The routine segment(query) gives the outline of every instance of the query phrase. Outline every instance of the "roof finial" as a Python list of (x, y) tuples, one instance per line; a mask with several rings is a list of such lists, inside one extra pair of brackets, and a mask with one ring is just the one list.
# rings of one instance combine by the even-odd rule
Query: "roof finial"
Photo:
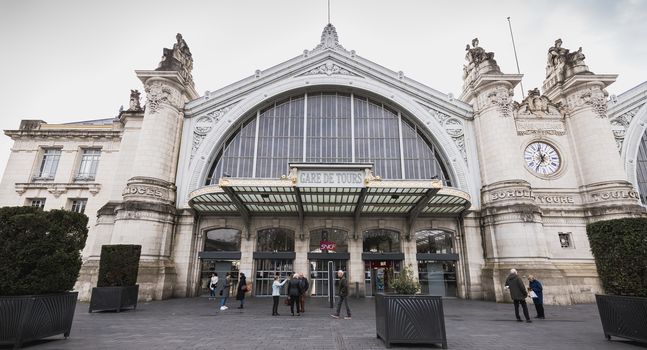
[(331, 49), (333, 50), (346, 51), (343, 46), (339, 44), (338, 36), (335, 27), (330, 23), (325, 26), (321, 36), (321, 40), (319, 45), (313, 50)]

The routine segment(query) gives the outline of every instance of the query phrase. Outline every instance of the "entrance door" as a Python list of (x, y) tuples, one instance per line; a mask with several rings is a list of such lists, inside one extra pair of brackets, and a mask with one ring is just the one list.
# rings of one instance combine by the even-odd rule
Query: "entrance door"
[(347, 271), (347, 260), (327, 260), (317, 259), (315, 260), (310, 260), (310, 295), (323, 297), (329, 295), (328, 268), (328, 261), (333, 261), (333, 281), (339, 281), (335, 271), (343, 270), (341, 271)]
[(444, 296), (455, 297), (457, 292), (456, 281), (456, 261), (427, 261), (418, 261), (419, 279), (421, 289), (421, 293), (424, 294)]
[(401, 260), (384, 260), (380, 261), (376, 260), (365, 260), (365, 292), (366, 296), (372, 296), (376, 293), (384, 293), (388, 287), (390, 278), (391, 278), (399, 273), (401, 269)]
[[(293, 259), (255, 259), (256, 274), (254, 286), (255, 296), (272, 296), (272, 286), (275, 276), (279, 275), (281, 280), (282, 280), (293, 274)], [(286, 288), (281, 288), (281, 295), (285, 295)]]
[[(202, 259), (200, 294), (203, 295), (208, 295), (210, 291), (209, 286), (210, 277), (213, 272), (217, 273), (220, 282), (225, 280), (226, 273), (230, 273), (231, 278), (230, 293), (231, 296), (231, 290), (237, 286), (239, 266), (240, 264), (239, 260), (222, 260)], [(219, 283), (220, 287), (225, 284)]]

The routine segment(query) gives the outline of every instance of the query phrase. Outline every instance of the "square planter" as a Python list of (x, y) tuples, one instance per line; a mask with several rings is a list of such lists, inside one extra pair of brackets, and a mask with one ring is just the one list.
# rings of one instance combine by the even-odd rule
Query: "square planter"
[(139, 285), (135, 285), (133, 286), (105, 287), (93, 287), (92, 292), (91, 299), (89, 308), (89, 312), (98, 311), (115, 310), (118, 312), (125, 308), (131, 308), (136, 309), (138, 296)]
[(641, 342), (647, 343), (647, 298), (641, 297), (636, 297), (609, 295), (596, 295), (596, 300), (602, 324), (605, 337), (609, 339), (613, 336), (630, 339)]
[(388, 349), (394, 343), (437, 344), (441, 344), (443, 349), (447, 349), (447, 345), (442, 298), (441, 296), (417, 295), (377, 294), (375, 298), (376, 312), (376, 327), (377, 337), (382, 339)]
[(77, 291), (57, 294), (17, 296), (6, 296), (0, 297), (0, 344), (14, 344), (14, 349), (20, 348), (24, 342), (37, 340), (59, 334), (63, 334), (65, 338), (69, 337), (78, 295)]

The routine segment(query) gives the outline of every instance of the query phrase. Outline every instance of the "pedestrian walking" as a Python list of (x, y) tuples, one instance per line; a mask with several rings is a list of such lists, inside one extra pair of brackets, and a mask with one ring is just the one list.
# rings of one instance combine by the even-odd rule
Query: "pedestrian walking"
[(239, 275), (239, 280), (237, 288), (236, 299), (240, 301), (240, 305), (237, 309), (242, 309), (244, 308), (244, 304), (245, 294), (248, 290), (246, 289), (248, 288), (245, 274), (241, 272)]
[(525, 300), (528, 296), (525, 286), (518, 274), (516, 269), (511, 269), (510, 273), (505, 282), (505, 287), (508, 288), (515, 307), (515, 315), (518, 322), (523, 322), (520, 316), (519, 311), (519, 305), (523, 306), (522, 307), (525, 318), (528, 323), (532, 322), (530, 318), (527, 305)]
[(540, 281), (536, 280), (533, 275), (528, 275), (529, 285), (528, 290), (533, 301), (537, 314), (535, 318), (541, 319), (545, 319), (544, 309), (543, 304), (543, 287)]
[(274, 278), (274, 281), (272, 287), (273, 306), (272, 311), (272, 316), (280, 316), (278, 312), (278, 307), (280, 296), (280, 290), (283, 285), (289, 280), (285, 279), (281, 282), (279, 282), (279, 277), (277, 274)]
[(215, 299), (216, 295), (216, 290), (218, 282), (218, 274), (215, 272), (211, 274), (210, 283), (209, 281), (210, 296), (209, 300)]
[(304, 308), (305, 304), (305, 301), (308, 293), (309, 287), (309, 282), (307, 278), (305, 277), (303, 273), (300, 273), (300, 280), (302, 284), (302, 293), (300, 297), (300, 310), (302, 314), (305, 310)]
[(347, 316), (346, 315), (345, 319), (351, 319), (351, 311), (348, 305), (347, 299), (348, 295), (348, 283), (344, 273), (341, 269), (337, 273), (338, 278), (340, 279), (339, 282), (337, 294), (338, 298), (336, 310), (336, 314), (330, 315), (334, 318), (339, 318), (342, 304), (343, 303), (345, 304)]
[(226, 273), (224, 284), (222, 288), (219, 293), (221, 297), (220, 302), (221, 305), (220, 310), (225, 310), (229, 308), (226, 305), (227, 300), (229, 296), (231, 283), (231, 275), (230, 273)]

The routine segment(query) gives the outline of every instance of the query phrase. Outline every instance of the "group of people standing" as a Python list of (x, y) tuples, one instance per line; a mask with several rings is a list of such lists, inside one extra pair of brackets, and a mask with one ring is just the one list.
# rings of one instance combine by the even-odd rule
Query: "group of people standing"
[(285, 279), (279, 283), (279, 276), (275, 276), (272, 288), (273, 305), (272, 310), (272, 316), (281, 316), (278, 312), (278, 307), (280, 296), (280, 289), (288, 282), (287, 292), (289, 299), (289, 303), (292, 316), (295, 316), (294, 308), (296, 304), (297, 316), (300, 316), (305, 310), (305, 300), (309, 286), (309, 282), (303, 273), (296, 273), (290, 278)]
[[(287, 292), (288, 298), (286, 302), (290, 307), (291, 314), (295, 317), (295, 304), (296, 306), (296, 316), (300, 316), (305, 310), (305, 301), (310, 285), (308, 280), (303, 273), (295, 273), (291, 276), (281, 281), (279, 275), (275, 276), (272, 286), (272, 295), (273, 299), (272, 316), (281, 316), (278, 312), (278, 306), (281, 294), (281, 288), (287, 284)], [(227, 273), (223, 284), (221, 286), (217, 273), (213, 272), (209, 281), (210, 299), (215, 299), (217, 290), (220, 297), (220, 310), (224, 310), (228, 309), (226, 303), (229, 296), (229, 291), (231, 284), (231, 274)], [(330, 316), (334, 318), (339, 318), (342, 304), (345, 304), (347, 315), (344, 319), (351, 319), (351, 312), (347, 302), (348, 292), (348, 284), (344, 272), (340, 270), (336, 273), (339, 279), (337, 290), (337, 295), (338, 299), (337, 304), (336, 313)], [(236, 300), (240, 301), (239, 309), (244, 309), (245, 294), (251, 291), (251, 286), (247, 283), (245, 274), (240, 272), (238, 284), (236, 290)]]
[(505, 283), (505, 286), (509, 291), (514, 304), (516, 318), (518, 322), (523, 322), (519, 313), (519, 307), (521, 305), (526, 322), (530, 323), (531, 321), (526, 301), (525, 299), (530, 296), (533, 300), (537, 314), (534, 318), (545, 319), (543, 304), (543, 287), (540, 281), (536, 280), (532, 274), (528, 276), (529, 285), (526, 287), (523, 282), (516, 269), (511, 269)]

